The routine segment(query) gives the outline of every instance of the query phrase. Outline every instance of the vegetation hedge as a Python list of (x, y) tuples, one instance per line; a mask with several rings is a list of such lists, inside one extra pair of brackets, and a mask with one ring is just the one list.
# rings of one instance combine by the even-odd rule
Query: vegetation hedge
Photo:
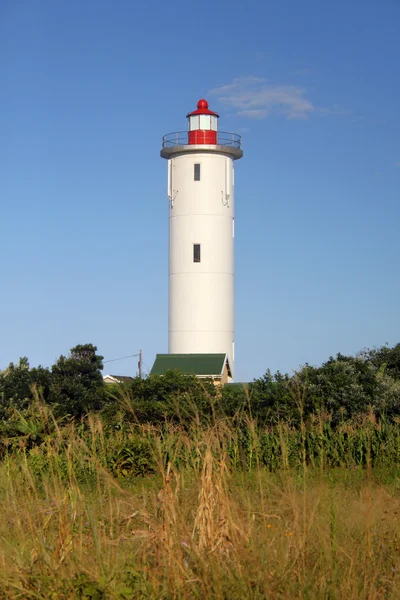
[[(117, 477), (149, 474), (156, 470), (157, 443), (163, 445), (168, 460), (178, 466), (185, 464), (196, 466), (196, 442), (202, 429), (212, 427), (226, 427), (226, 453), (235, 468), (249, 470), (261, 465), (273, 470), (310, 464), (323, 468), (327, 467), (395, 463), (400, 460), (400, 345), (363, 351), (354, 357), (338, 355), (318, 367), (307, 365), (292, 376), (267, 371), (264, 376), (246, 385), (217, 388), (211, 383), (172, 371), (163, 376), (136, 377), (128, 384), (105, 386), (101, 375), (102, 361), (95, 346), (88, 344), (74, 347), (68, 357), (62, 356), (51, 369), (30, 368), (27, 358), (22, 358), (17, 366), (12, 364), (0, 374), (0, 459), (23, 451), (36, 470), (51, 468), (44, 458), (49, 445), (56, 444), (67, 469), (70, 432), (96, 456), (105, 471)], [(88, 472), (83, 461), (81, 471), (86, 476)], [(95, 421), (97, 434), (92, 433)]]

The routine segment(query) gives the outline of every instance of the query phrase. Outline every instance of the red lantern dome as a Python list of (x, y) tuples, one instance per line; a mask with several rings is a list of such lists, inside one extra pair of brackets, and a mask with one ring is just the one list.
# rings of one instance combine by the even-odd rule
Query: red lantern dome
[(197, 110), (187, 114), (189, 131), (188, 136), (188, 144), (198, 144), (217, 145), (217, 134), (218, 128), (217, 121), (220, 115), (208, 109), (208, 102), (204, 99), (200, 99), (197, 104)]

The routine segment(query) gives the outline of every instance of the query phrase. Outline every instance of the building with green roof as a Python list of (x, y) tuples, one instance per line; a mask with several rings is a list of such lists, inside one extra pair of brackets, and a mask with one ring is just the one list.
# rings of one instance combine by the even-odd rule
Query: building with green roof
[(223, 385), (229, 381), (232, 376), (227, 355), (222, 353), (214, 354), (157, 354), (150, 375), (163, 375), (170, 370), (178, 370), (184, 374), (194, 375), (199, 378), (212, 379), (214, 383)]

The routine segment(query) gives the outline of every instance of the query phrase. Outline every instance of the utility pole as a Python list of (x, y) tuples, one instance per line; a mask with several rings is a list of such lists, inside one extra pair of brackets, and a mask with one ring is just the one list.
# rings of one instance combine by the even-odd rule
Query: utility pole
[(138, 369), (138, 373), (140, 380), (142, 377), (142, 350), (139, 351)]

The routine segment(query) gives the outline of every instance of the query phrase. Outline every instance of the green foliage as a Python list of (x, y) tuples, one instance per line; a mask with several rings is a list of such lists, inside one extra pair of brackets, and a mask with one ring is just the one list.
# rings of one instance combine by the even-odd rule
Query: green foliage
[(275, 423), (282, 421), (299, 425), (301, 414), (303, 418), (321, 411), (327, 411), (331, 416), (332, 425), (338, 426), (345, 420), (369, 411), (372, 406), (376, 415), (393, 419), (400, 417), (400, 343), (393, 348), (384, 347), (377, 350), (363, 352), (355, 357), (338, 354), (336, 358), (332, 357), (319, 367), (306, 365), (292, 377), (278, 373), (271, 375), (270, 370), (261, 378), (255, 380), (250, 387), (250, 404), (252, 414), (264, 422)]
[(331, 358), (319, 368), (313, 367), (307, 365), (300, 374), (301, 381), (307, 388), (306, 412), (309, 414), (317, 409), (325, 409), (333, 415), (334, 423), (338, 423), (344, 418), (348, 418), (355, 414), (367, 412), (370, 406), (376, 405), (377, 394), (379, 387), (375, 371), (371, 365), (359, 358), (349, 357), (338, 354), (336, 359)]
[(107, 460), (107, 466), (112, 475), (119, 478), (129, 476), (144, 476), (155, 472), (155, 467), (154, 454), (152, 450), (151, 444), (145, 436), (135, 435), (130, 435), (123, 443), (122, 447), (115, 449), (114, 447), (112, 453), (108, 453)]
[[(7, 453), (12, 453), (17, 450), (26, 450), (42, 444), (54, 431), (56, 427), (56, 422), (42, 401), (37, 398), (25, 409), (18, 410), (14, 408), (9, 408), (6, 414), (7, 418), (0, 423), (0, 457)], [(59, 425), (62, 425), (60, 420)]]
[[(199, 380), (195, 376), (184, 375), (177, 371), (168, 371), (164, 376), (153, 375), (145, 379), (136, 378), (130, 383), (113, 386), (108, 391), (108, 401), (104, 408), (103, 413), (109, 424), (116, 424), (120, 419), (137, 422), (161, 423), (167, 420), (177, 422), (190, 421), (196, 415), (205, 418), (211, 415), (216, 396), (216, 388), (211, 382)], [(121, 418), (121, 406), (124, 410)]]
[(26, 408), (34, 398), (35, 392), (40, 394), (43, 398), (47, 399), (49, 394), (50, 381), (51, 377), (49, 370), (40, 366), (31, 370), (27, 357), (20, 358), (18, 365), (11, 363), (6, 370), (0, 373), (0, 419), (5, 418), (5, 414), (8, 408), (12, 406), (19, 409)]
[(252, 383), (250, 389), (250, 395), (252, 415), (257, 417), (263, 422), (267, 421), (276, 423), (281, 420), (290, 421), (297, 417), (298, 413), (297, 409), (290, 378), (287, 374), (283, 375), (278, 371), (275, 375), (271, 374), (270, 370), (267, 370), (266, 374)]
[(232, 417), (239, 412), (242, 412), (248, 408), (249, 395), (248, 391), (249, 387), (248, 384), (230, 384), (224, 386), (220, 391), (216, 404), (216, 410), (221, 410), (224, 414)]
[(52, 376), (49, 401), (55, 405), (55, 412), (59, 415), (69, 414), (78, 418), (91, 411), (100, 410), (104, 404), (105, 392), (101, 371), (103, 367), (103, 357), (96, 354), (97, 347), (89, 344), (73, 347), (69, 357), (61, 356), (52, 368)]
[(40, 413), (23, 416), (16, 412), (8, 427), (8, 436), (1, 436), (1, 458), (24, 456), (31, 473), (37, 478), (38, 484), (50, 473), (57, 473), (60, 480), (69, 480), (73, 472), (73, 479), (84, 482), (94, 480), (106, 472), (117, 478), (143, 477), (157, 472), (161, 463), (166, 467), (169, 463), (175, 469), (199, 469), (199, 457), (198, 444), (208, 429), (218, 435), (218, 448), (224, 448), (232, 468), (239, 472), (251, 472), (263, 467), (272, 472), (290, 469), (302, 470), (305, 464), (322, 470), (339, 467), (363, 467), (367, 465), (389, 467), (400, 463), (400, 427), (386, 419), (377, 420), (372, 412), (346, 421), (336, 427), (328, 415), (316, 415), (304, 421), (301, 428), (281, 422), (267, 427), (261, 426), (243, 414), (230, 418), (218, 419), (212, 426), (194, 420), (189, 428), (167, 422), (151, 426), (126, 423), (123, 430), (102, 429), (101, 417), (91, 418), (91, 426), (79, 427), (52, 419), (50, 410), (44, 408)]
[(78, 598), (82, 599), (99, 600), (107, 599), (104, 578), (102, 578), (98, 581), (90, 580), (88, 576), (84, 572), (79, 574), (75, 575), (73, 582), (73, 587), (76, 594)]
[[(278, 372), (273, 375), (268, 369), (264, 376), (244, 386), (236, 385), (217, 388), (210, 382), (174, 371), (167, 372), (164, 376), (154, 375), (144, 379), (136, 378), (130, 383), (105, 386), (102, 379), (102, 357), (98, 355), (96, 345), (87, 344), (75, 346), (68, 357), (61, 356), (50, 370), (41, 367), (30, 368), (28, 358), (21, 358), (18, 364), (11, 363), (0, 375), (0, 434), (12, 444), (30, 448), (41, 442), (46, 433), (34, 419), (39, 397), (42, 404), (50, 405), (56, 418), (70, 417), (78, 422), (89, 413), (98, 412), (109, 434), (115, 431), (124, 432), (130, 423), (160, 426), (174, 423), (190, 431), (193, 422), (204, 425), (226, 418), (236, 419), (241, 438), (238, 448), (232, 450), (234, 459), (244, 464), (249, 458), (243, 454), (248, 439), (246, 429), (242, 427), (246, 419), (254, 419), (262, 428), (289, 426), (298, 431), (314, 416), (327, 414), (329, 422), (329, 432), (342, 427), (344, 423), (371, 411), (381, 421), (396, 422), (400, 417), (400, 345), (364, 351), (353, 357), (340, 354), (317, 367), (306, 364), (300, 371), (292, 376)], [(119, 448), (114, 469), (121, 472), (128, 470), (140, 474), (142, 467), (133, 460), (129, 468), (130, 450)], [(258, 442), (269, 462), (277, 463), (278, 457), (272, 438), (264, 436)]]
[(373, 365), (376, 369), (394, 379), (398, 381), (400, 380), (400, 343), (391, 348), (387, 346), (384, 346), (380, 348), (371, 350), (367, 349), (363, 351), (359, 354), (363, 359)]

